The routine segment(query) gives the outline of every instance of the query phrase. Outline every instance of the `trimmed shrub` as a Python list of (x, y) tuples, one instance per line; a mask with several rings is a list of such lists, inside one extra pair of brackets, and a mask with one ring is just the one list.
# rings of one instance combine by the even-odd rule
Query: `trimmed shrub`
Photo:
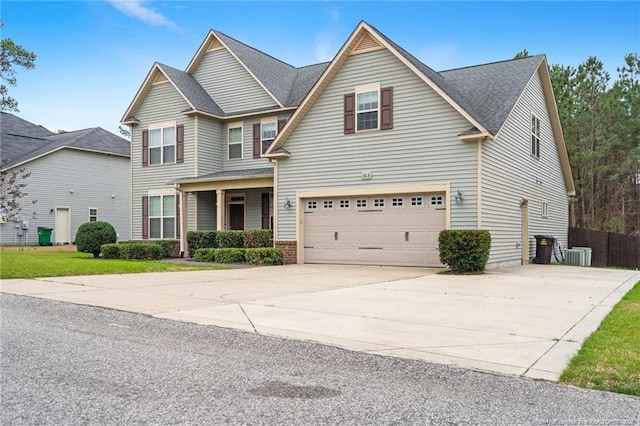
[(121, 255), (120, 244), (116, 243), (112, 244), (105, 244), (101, 246), (101, 251), (103, 258), (108, 259), (120, 259)]
[(162, 259), (163, 251), (160, 245), (153, 243), (125, 243), (120, 245), (121, 259), (138, 260), (158, 260)]
[(239, 248), (219, 248), (214, 250), (214, 261), (217, 263), (241, 263), (245, 261), (245, 249)]
[(76, 233), (76, 239), (77, 251), (93, 254), (94, 258), (99, 258), (102, 244), (109, 244), (116, 243), (117, 239), (117, 235), (115, 230), (112, 225), (106, 222), (97, 221), (95, 222), (88, 222), (80, 225)]
[(272, 231), (265, 229), (257, 229), (253, 230), (245, 231), (243, 238), (243, 248), (263, 248), (272, 247)]
[(245, 256), (247, 264), (258, 265), (281, 265), (284, 263), (284, 259), (282, 250), (278, 248), (251, 248), (246, 250), (246, 254)]
[(491, 237), (489, 232), (484, 230), (442, 230), (439, 235), (439, 245), (440, 261), (444, 264), (448, 265), (451, 271), (458, 273), (467, 273), (484, 271), (489, 255), (491, 244)]
[(216, 237), (217, 248), (243, 248), (244, 242), (244, 231), (236, 230), (228, 230), (226, 231), (218, 231)]
[(193, 258), (197, 250), (203, 248), (216, 248), (217, 246), (216, 239), (217, 231), (188, 231), (187, 234), (187, 256)]
[(160, 246), (162, 250), (162, 258), (176, 258), (180, 257), (180, 241), (172, 239), (164, 239), (166, 240), (161, 240), (145, 241), (148, 243), (152, 243), (156, 244)]
[(211, 248), (200, 248), (195, 251), (193, 256), (193, 260), (197, 262), (214, 262), (215, 250), (217, 249)]

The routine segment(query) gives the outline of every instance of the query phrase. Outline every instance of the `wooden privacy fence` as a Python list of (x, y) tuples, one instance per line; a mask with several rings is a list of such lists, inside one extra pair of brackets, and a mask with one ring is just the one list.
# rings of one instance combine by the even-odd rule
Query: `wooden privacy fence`
[(568, 241), (569, 247), (590, 247), (592, 250), (592, 266), (603, 267), (613, 266), (634, 269), (640, 269), (640, 237), (626, 235), (599, 231), (594, 231), (578, 228), (569, 228), (568, 233)]

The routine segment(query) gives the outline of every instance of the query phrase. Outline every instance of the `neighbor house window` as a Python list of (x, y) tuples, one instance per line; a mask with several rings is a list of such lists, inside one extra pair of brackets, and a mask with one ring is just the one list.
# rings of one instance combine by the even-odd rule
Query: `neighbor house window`
[(90, 208), (89, 211), (89, 222), (96, 222), (98, 219), (98, 210), (95, 208)]
[(379, 90), (373, 90), (357, 93), (356, 94), (357, 131), (365, 130), (378, 129), (379, 96)]
[(229, 124), (228, 131), (228, 159), (242, 159), (243, 138), (242, 134), (243, 130), (242, 123), (233, 123)]
[(149, 129), (149, 163), (153, 165), (156, 164), (176, 163), (176, 126), (171, 126), (169, 127), (162, 127)]
[(532, 114), (531, 119), (531, 154), (539, 159), (540, 156), (540, 122), (539, 118)]
[(176, 202), (175, 195), (161, 195), (157, 196), (149, 196), (149, 238), (160, 239), (175, 238), (176, 212)]

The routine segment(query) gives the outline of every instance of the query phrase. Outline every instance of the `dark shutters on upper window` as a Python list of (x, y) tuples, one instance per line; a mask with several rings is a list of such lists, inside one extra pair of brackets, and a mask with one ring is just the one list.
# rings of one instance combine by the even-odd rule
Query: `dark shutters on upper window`
[(355, 132), (355, 93), (344, 94), (344, 134), (350, 134)]
[(149, 163), (149, 134), (148, 130), (144, 130), (142, 133), (142, 165), (143, 167), (147, 167)]
[(380, 130), (387, 130), (393, 128), (393, 115), (392, 111), (393, 103), (393, 90), (394, 89), (391, 87), (381, 89), (380, 116)]
[(253, 125), (253, 158), (260, 158), (261, 154), (261, 123), (257, 123)]
[(149, 209), (148, 196), (143, 196), (142, 199), (142, 239), (148, 239), (149, 237), (148, 229), (149, 225)]
[(176, 163), (184, 163), (184, 125), (178, 125), (176, 128)]
[(283, 120), (278, 120), (277, 127), (277, 134), (279, 134), (285, 125), (287, 121), (286, 119), (281, 119)]

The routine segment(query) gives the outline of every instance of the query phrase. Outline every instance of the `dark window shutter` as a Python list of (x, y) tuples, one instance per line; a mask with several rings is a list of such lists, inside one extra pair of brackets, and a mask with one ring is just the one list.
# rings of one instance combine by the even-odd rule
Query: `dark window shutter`
[(180, 239), (181, 221), (181, 215), (180, 217), (181, 209), (181, 203), (182, 193), (177, 193), (176, 196), (176, 212), (175, 216), (176, 230), (175, 235), (176, 233), (176, 238)]
[(149, 238), (148, 234), (149, 224), (149, 209), (148, 196), (143, 196), (142, 199), (142, 239), (147, 239)]
[(253, 158), (260, 158), (261, 156), (261, 127), (260, 123), (257, 123), (253, 125)]
[(176, 163), (184, 163), (184, 125), (178, 125), (176, 128)]
[(269, 214), (270, 208), (269, 204), (270, 194), (268, 193), (262, 193), (262, 229), (269, 229), (270, 227)]
[(277, 133), (279, 134), (285, 125), (287, 121), (286, 119), (281, 119), (283, 120), (278, 120), (277, 127)]
[(384, 130), (393, 129), (393, 114), (392, 110), (393, 106), (393, 90), (392, 86), (387, 88), (382, 88), (381, 91), (380, 119), (380, 129)]
[(147, 167), (149, 162), (149, 134), (148, 130), (144, 130), (142, 133), (142, 165), (143, 167)]
[(349, 134), (355, 132), (355, 93), (344, 94), (344, 134)]

